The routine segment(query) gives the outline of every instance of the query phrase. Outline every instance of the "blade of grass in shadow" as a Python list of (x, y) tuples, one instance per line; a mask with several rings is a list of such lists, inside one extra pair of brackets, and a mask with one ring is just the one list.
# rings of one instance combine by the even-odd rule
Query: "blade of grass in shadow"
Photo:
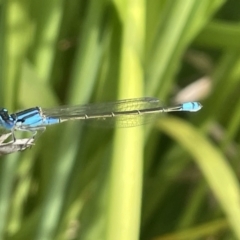
[(205, 237), (210, 237), (208, 236), (214, 235), (214, 236), (219, 232), (227, 229), (228, 227), (228, 223), (225, 221), (227, 220), (217, 220), (213, 222), (212, 222), (199, 226), (193, 228), (185, 231), (178, 232), (171, 234), (165, 235), (151, 239), (154, 240), (188, 240), (197, 239)]
[(56, 0), (48, 1), (42, 0), (44, 1), (37, 1), (33, 3), (36, 4), (33, 9), (38, 17), (36, 20), (37, 27), (35, 36), (34, 51), (32, 51), (33, 59), (34, 64), (39, 75), (40, 79), (46, 82), (50, 81), (51, 73), (55, 54), (56, 48), (56, 44), (59, 32), (60, 25), (63, 13), (64, 7), (64, 0)]
[(208, 0), (199, 1), (195, 0), (188, 0), (183, 2), (184, 1), (167, 1), (166, 4), (161, 13), (164, 17), (159, 20), (164, 19), (159, 24), (154, 40), (148, 41), (151, 46), (146, 47), (151, 50), (147, 53), (146, 65), (147, 91), (147, 95), (159, 95), (163, 101), (172, 87), (174, 76), (179, 65), (179, 60), (189, 43), (201, 29), (208, 20), (214, 13), (225, 1), (217, 0), (209, 2)]
[[(166, 195), (168, 190), (171, 189), (172, 181), (169, 181), (179, 175), (187, 166), (188, 162), (185, 158), (185, 154), (179, 146), (175, 146), (166, 154), (162, 160), (159, 159), (163, 157), (160, 155), (158, 161), (163, 161), (160, 166), (154, 168), (157, 174), (148, 174), (152, 172), (152, 169), (148, 169), (147, 173), (148, 176), (145, 177), (145, 183), (143, 191), (144, 196), (142, 210), (142, 225), (143, 233), (145, 229), (149, 229), (148, 225), (151, 224), (151, 219), (159, 205), (163, 204), (164, 198)], [(177, 166), (174, 159), (177, 159), (181, 158), (184, 160), (178, 162)]]
[(189, 152), (194, 158), (199, 167), (207, 180), (215, 195), (222, 207), (225, 213), (231, 227), (237, 237), (240, 238), (240, 230), (239, 226), (240, 218), (240, 196), (239, 185), (234, 173), (230, 168), (227, 161), (221, 153), (219, 149), (218, 151), (201, 133), (196, 131), (193, 127), (181, 120), (173, 117), (168, 117), (158, 122), (159, 129), (169, 135), (173, 138)]
[[(217, 118), (222, 115), (223, 111), (228, 111), (228, 109), (223, 108), (224, 102), (229, 100), (229, 96), (233, 90), (237, 85), (239, 81), (239, 78), (236, 78), (233, 73), (239, 69), (239, 61), (240, 53), (236, 51), (230, 50), (232, 51), (226, 51), (221, 57), (213, 72), (212, 77), (214, 86), (214, 90), (208, 99), (205, 103), (203, 110), (204, 114), (200, 115), (198, 121), (202, 123), (207, 123)], [(230, 113), (224, 113), (225, 115)]]
[(226, 129), (226, 133), (224, 138), (222, 142), (222, 146), (223, 150), (227, 150), (227, 148), (232, 141), (234, 141), (234, 140), (237, 135), (239, 129), (240, 115), (240, 110), (239, 112), (240, 106), (240, 99), (238, 99), (237, 102), (235, 109), (235, 111), (233, 111), (233, 113), (229, 121), (228, 125)]
[[(25, 55), (29, 39), (28, 10), (28, 1), (15, 2), (3, 1), (1, 5), (1, 45), (1, 51), (0, 62), (4, 64), (1, 67), (1, 93), (3, 104), (11, 110), (15, 107), (18, 94), (18, 87), (20, 83), (21, 64), (23, 56)], [(19, 154), (14, 154), (2, 159), (0, 166), (1, 171), (0, 188), (0, 209), (1, 213), (0, 230), (0, 238), (3, 239), (6, 232), (7, 222), (8, 213), (11, 202), (11, 196), (15, 175), (16, 168), (19, 157)]]
[(31, 190), (32, 171), (30, 170), (32, 169), (35, 162), (33, 161), (32, 161), (35, 154), (35, 151), (25, 151), (23, 154), (22, 151), (19, 155), (21, 154), (21, 162), (18, 162), (18, 168), (16, 171), (14, 176), (17, 176), (18, 182), (17, 187), (13, 190), (15, 190), (11, 195), (11, 210), (8, 216), (8, 236), (12, 236), (22, 228), (22, 220), (24, 215), (24, 211), (25, 211), (23, 207), (27, 199), (28, 194)]
[(198, 183), (194, 186), (194, 190), (193, 190), (188, 202), (187, 206), (184, 210), (182, 214), (182, 217), (179, 218), (179, 221), (177, 229), (179, 229), (179, 231), (182, 229), (190, 228), (197, 218), (198, 212), (199, 214), (199, 209), (201, 209), (201, 206), (206, 198), (207, 194), (209, 193), (209, 189), (204, 179)]
[(14, 175), (19, 157), (19, 154), (14, 154), (12, 155), (7, 157), (6, 156), (4, 160), (1, 159), (0, 166), (0, 177), (1, 175), (0, 182), (0, 210), (1, 214), (0, 229), (0, 238), (4, 240), (5, 232), (5, 227), (7, 226), (8, 220), (7, 216), (8, 216), (9, 207), (11, 202), (11, 196), (12, 188), (14, 181)]
[(224, 21), (217, 20), (210, 22), (197, 37), (195, 43), (200, 46), (208, 47), (212, 49), (235, 49), (239, 51), (240, 50), (239, 41), (240, 37), (240, 33), (239, 24), (226, 22)]
[[(67, 183), (70, 178), (71, 171), (74, 166), (75, 158), (78, 150), (81, 145), (80, 139), (81, 129), (75, 125), (67, 125), (61, 132), (61, 138), (59, 142), (59, 151), (55, 153), (54, 159), (51, 168), (52, 173), (49, 180), (49, 185), (42, 206), (42, 215), (40, 219), (37, 231), (36, 239), (51, 239), (55, 234), (56, 229), (62, 209), (62, 205), (64, 201)], [(89, 6), (88, 13), (84, 22), (82, 38), (79, 41), (79, 47), (74, 64), (73, 72), (71, 80), (71, 85), (68, 96), (69, 103), (79, 103), (88, 101), (91, 95), (92, 87), (96, 79), (98, 65), (99, 63), (103, 47), (101, 40), (99, 43), (99, 37), (101, 33), (101, 29), (99, 25), (103, 16), (103, 11), (106, 0), (100, 1), (90, 1)]]
[[(20, 94), (19, 99), (19, 105), (23, 108), (28, 108), (34, 106), (48, 107), (57, 106), (58, 104), (57, 98), (55, 94), (49, 86), (49, 85), (39, 78), (39, 76), (36, 72), (33, 65), (28, 61), (26, 60), (23, 64), (22, 70), (21, 81), (21, 85), (19, 90)], [(44, 92), (44, 97), (42, 97), (43, 95)]]
[[(102, 236), (105, 227), (106, 213), (106, 198), (104, 206), (98, 203), (102, 201), (100, 196), (102, 195), (101, 191), (104, 191), (105, 187), (100, 175), (102, 174), (108, 179), (109, 167), (111, 162), (112, 148), (112, 141), (113, 129), (109, 129), (93, 127), (87, 127), (85, 124), (86, 129), (81, 137), (84, 141), (79, 149), (77, 158), (82, 159), (75, 162), (73, 171), (71, 173), (71, 177), (67, 194), (67, 198), (64, 205), (65, 209), (71, 208), (73, 203), (84, 190), (89, 183), (95, 181), (98, 186), (99, 191), (94, 190), (88, 197), (88, 201), (82, 196), (78, 201), (84, 202), (84, 211), (79, 213), (79, 220), (83, 229), (82, 228), (80, 239), (89, 239), (90, 236)], [(112, 37), (110, 46), (106, 44), (108, 47), (107, 52), (101, 60), (101, 68), (98, 80), (97, 85), (94, 89), (94, 94), (92, 97), (94, 102), (112, 100), (117, 98), (116, 95), (118, 83), (119, 60), (119, 56), (121, 37), (121, 28), (115, 11), (111, 11), (110, 17), (109, 15), (110, 8), (107, 5), (104, 22), (108, 24), (104, 30), (104, 36), (106, 33), (106, 40), (109, 41), (109, 36)], [(65, 226), (69, 224), (69, 214), (66, 210), (63, 223)], [(101, 154), (106, 148), (110, 148), (107, 154)], [(89, 174), (85, 174), (89, 172), (89, 168), (92, 169)], [(114, 20), (114, 24), (110, 22)], [(103, 168), (99, 166), (105, 166)]]

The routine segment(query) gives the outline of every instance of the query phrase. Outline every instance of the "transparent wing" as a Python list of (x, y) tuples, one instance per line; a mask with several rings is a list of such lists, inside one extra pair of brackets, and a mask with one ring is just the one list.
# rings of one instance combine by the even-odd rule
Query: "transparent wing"
[(43, 107), (42, 111), (45, 116), (52, 117), (64, 117), (80, 115), (88, 114), (86, 115), (97, 114), (106, 112), (127, 111), (136, 110), (140, 110), (148, 108), (159, 107), (159, 100), (155, 98), (146, 97), (142, 98), (137, 98), (121, 100), (113, 102), (110, 102), (91, 104), (72, 106), (60, 106), (55, 108), (45, 109)]
[(93, 126), (107, 128), (127, 128), (134, 127), (147, 124), (148, 123), (154, 122), (159, 116), (159, 115), (155, 113), (151, 113), (151, 114), (140, 115), (136, 115), (132, 116), (131, 115), (127, 116), (121, 116), (114, 118), (108, 118), (104, 119), (104, 118), (95, 119), (91, 119), (84, 121), (84, 123)]
[[(114, 117), (114, 113), (118, 112), (135, 111), (139, 111), (147, 109), (151, 109), (161, 107), (158, 99), (147, 97), (142, 98), (137, 98), (133, 99), (121, 100), (113, 102), (109, 102), (96, 104), (91, 104), (75, 106), (63, 106), (55, 108), (49, 109), (42, 109), (43, 114), (48, 117), (58, 118), (65, 121), (70, 120), (84, 120), (88, 124), (100, 126), (105, 127), (131, 127), (141, 125), (154, 120), (158, 114), (154, 113), (142, 114), (128, 114)], [(96, 118), (85, 119), (85, 116), (93, 116), (97, 115)], [(112, 115), (112, 117), (106, 117), (107, 114)]]

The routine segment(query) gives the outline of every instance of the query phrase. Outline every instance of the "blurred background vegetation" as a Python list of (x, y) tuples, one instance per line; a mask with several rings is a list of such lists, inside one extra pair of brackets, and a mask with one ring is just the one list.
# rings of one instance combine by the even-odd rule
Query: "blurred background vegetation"
[(50, 107), (66, 104), (80, 104), (146, 96), (156, 97), (168, 104), (198, 99), (204, 108), (198, 113), (182, 113), (163, 115), (153, 124), (134, 128), (112, 130), (85, 126), (78, 121), (51, 127), (37, 140), (35, 146), (28, 150), (3, 157), (0, 162), (0, 239), (27, 239), (46, 240), (50, 239), (121, 240), (150, 239), (154, 240), (179, 239), (240, 239), (240, 199), (239, 178), (240, 164), (239, 138), (240, 102), (239, 98), (240, 80), (240, 3), (236, 0), (172, 0), (72, 0), (68, 1), (58, 0), (1, 0), (0, 5), (0, 96), (1, 106), (7, 107), (11, 112), (35, 106)]

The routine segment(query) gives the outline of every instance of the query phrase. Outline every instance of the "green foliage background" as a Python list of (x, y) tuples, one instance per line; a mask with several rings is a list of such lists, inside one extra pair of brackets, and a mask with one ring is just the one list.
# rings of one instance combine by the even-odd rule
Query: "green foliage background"
[(36, 145), (29, 150), (9, 155), (0, 160), (0, 239), (32, 239), (36, 240), (59, 239), (104, 240), (165, 239), (205, 239), (210, 236), (214, 239), (240, 239), (239, 138), (240, 102), (239, 98), (240, 76), (240, 51), (239, 2), (235, 0), (228, 1), (218, 0), (88, 0), (45, 0), (39, 1), (31, 0), (1, 0), (0, 5), (0, 97), (1, 105), (13, 111), (34, 106), (50, 107), (65, 104), (79, 104), (145, 96), (157, 97), (167, 103), (183, 88), (203, 77), (209, 79), (210, 93), (196, 85), (190, 92), (196, 100), (200, 99), (204, 107), (200, 112), (172, 114), (161, 117), (155, 124), (129, 129), (113, 130), (87, 127), (78, 122), (73, 122), (51, 127), (36, 141)]

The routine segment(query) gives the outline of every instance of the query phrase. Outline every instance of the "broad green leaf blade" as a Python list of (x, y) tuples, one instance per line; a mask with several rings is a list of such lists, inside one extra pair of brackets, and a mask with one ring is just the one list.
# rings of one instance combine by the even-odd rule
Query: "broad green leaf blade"
[(172, 117), (168, 117), (158, 122), (158, 128), (162, 131), (169, 135), (173, 138), (181, 145), (191, 154), (198, 165), (209, 184), (211, 188), (222, 207), (230, 224), (232, 229), (237, 237), (240, 238), (240, 230), (239, 226), (240, 218), (240, 195), (239, 184), (237, 180), (226, 159), (217, 148), (213, 146), (210, 142), (205, 136), (188, 124), (182, 120)]
[[(109, 203), (106, 230), (106, 240), (135, 240), (139, 239), (139, 231), (141, 204), (141, 197), (143, 165), (143, 156), (142, 152), (143, 146), (143, 135), (142, 128), (127, 129), (117, 130), (114, 139), (114, 147), (110, 177)], [(144, 1), (115, 1), (118, 11), (124, 16), (123, 27), (123, 37), (121, 49), (120, 72), (120, 79), (119, 94), (120, 98), (127, 98), (142, 95), (144, 74), (141, 63), (143, 55), (145, 27), (144, 28), (145, 14)]]

